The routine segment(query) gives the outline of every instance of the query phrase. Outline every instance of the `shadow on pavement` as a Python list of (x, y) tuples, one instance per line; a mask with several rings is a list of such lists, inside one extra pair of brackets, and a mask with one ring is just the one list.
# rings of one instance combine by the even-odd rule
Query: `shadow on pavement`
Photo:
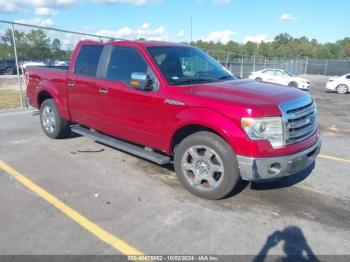
[[(257, 256), (254, 258), (253, 262), (274, 261), (303, 261), (309, 261), (318, 262), (319, 260), (316, 256), (307, 242), (302, 231), (299, 227), (295, 226), (289, 226), (281, 231), (278, 230), (269, 236), (268, 237), (264, 245)], [(282, 248), (285, 254), (281, 256), (268, 256), (269, 251), (274, 247), (280, 243), (281, 241), (283, 245)]]

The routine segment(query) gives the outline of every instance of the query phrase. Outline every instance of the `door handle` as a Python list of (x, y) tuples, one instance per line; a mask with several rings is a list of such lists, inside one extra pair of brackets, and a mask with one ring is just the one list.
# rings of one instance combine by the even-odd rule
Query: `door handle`
[(104, 88), (100, 88), (99, 91), (99, 93), (106, 94), (108, 93), (108, 90)]
[(70, 81), (67, 83), (68, 87), (72, 88), (75, 87), (75, 82)]

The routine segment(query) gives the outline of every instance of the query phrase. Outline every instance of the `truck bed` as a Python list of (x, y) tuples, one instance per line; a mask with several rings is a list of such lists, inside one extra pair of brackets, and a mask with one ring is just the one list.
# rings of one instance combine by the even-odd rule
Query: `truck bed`
[(36, 67), (28, 67), (26, 70), (26, 76), (28, 77), (27, 82), (27, 95), (31, 105), (36, 108), (40, 108), (39, 107), (37, 99), (38, 92), (41, 90), (41, 86), (45, 86), (48, 88), (52, 87), (52, 90), (59, 93), (58, 97), (65, 98), (67, 93), (66, 88), (66, 79), (68, 71), (68, 67), (38, 66)]

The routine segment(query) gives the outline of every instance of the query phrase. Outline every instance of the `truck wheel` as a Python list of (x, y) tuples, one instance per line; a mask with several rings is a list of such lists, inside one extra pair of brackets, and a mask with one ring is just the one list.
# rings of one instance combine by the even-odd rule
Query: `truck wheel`
[(51, 138), (55, 139), (59, 138), (63, 138), (69, 135), (70, 134), (70, 130), (69, 121), (62, 119), (59, 114), (57, 107), (54, 100), (52, 99), (47, 99), (41, 104), (40, 111), (40, 115), (41, 125), (45, 134)]
[(176, 149), (174, 162), (176, 174), (183, 185), (192, 193), (197, 196), (208, 199), (221, 199), (230, 193), (238, 182), (240, 178), (237, 160), (234, 152), (224, 139), (217, 135), (210, 132), (202, 131), (191, 135), (182, 140)]
[(254, 80), (261, 82), (262, 80), (262, 78), (258, 77)]

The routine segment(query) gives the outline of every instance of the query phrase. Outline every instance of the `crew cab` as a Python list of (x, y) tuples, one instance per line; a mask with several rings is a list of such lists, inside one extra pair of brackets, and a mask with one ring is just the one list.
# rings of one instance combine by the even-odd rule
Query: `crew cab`
[(237, 78), (202, 50), (187, 45), (162, 42), (132, 41), (119, 41), (107, 43), (81, 41), (77, 46), (72, 56), (69, 68), (28, 68), (26, 72), (28, 79), (27, 95), (32, 106), (39, 109), (42, 128), (46, 135), (55, 139), (67, 136), (72, 132), (87, 136), (97, 141), (159, 164), (173, 163), (178, 178), (189, 191), (198, 196), (209, 199), (221, 199), (232, 191), (240, 179), (249, 180), (272, 180), (295, 174), (313, 166), (320, 147), (319, 131), (316, 119), (316, 104), (309, 94), (294, 88), (248, 80), (242, 80)]

